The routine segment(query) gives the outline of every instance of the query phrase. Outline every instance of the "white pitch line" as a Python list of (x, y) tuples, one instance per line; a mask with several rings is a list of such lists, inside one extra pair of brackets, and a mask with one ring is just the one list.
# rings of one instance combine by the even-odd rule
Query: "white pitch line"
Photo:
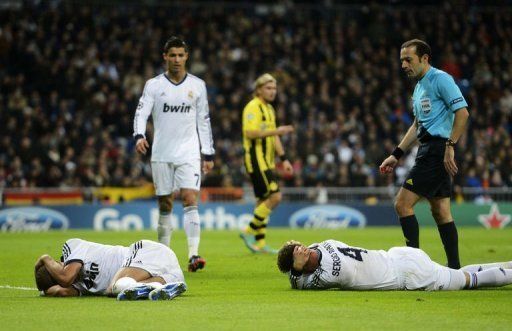
[(35, 291), (39, 290), (37, 288), (27, 287), (22, 287), (6, 285), (0, 285), (0, 289), (7, 289), (20, 290)]

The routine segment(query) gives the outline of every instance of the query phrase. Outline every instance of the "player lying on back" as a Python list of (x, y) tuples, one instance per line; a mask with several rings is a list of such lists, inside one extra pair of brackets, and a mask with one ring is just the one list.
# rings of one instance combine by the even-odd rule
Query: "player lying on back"
[(289, 241), (279, 250), (277, 262), (280, 272), (288, 273), (292, 289), (323, 289), (336, 288), (350, 290), (426, 290), (430, 291), (470, 289), (480, 287), (497, 287), (512, 284), (512, 262), (507, 262), (473, 265), (466, 266), (458, 270), (445, 267), (432, 261), (426, 253), (419, 249), (408, 247), (393, 247), (387, 251), (381, 250), (369, 250), (362, 248), (349, 246), (343, 242), (332, 240), (327, 240), (307, 247), (296, 241)]
[(170, 300), (184, 292), (186, 288), (184, 276), (174, 252), (168, 247), (162, 244), (147, 240), (137, 241), (128, 247), (105, 245), (78, 239), (69, 239), (63, 244), (61, 262), (56, 261), (48, 255), (42, 255), (35, 264), (35, 277), (37, 286), (43, 295), (58, 297), (77, 296), (86, 294), (116, 296), (118, 300), (136, 300), (141, 299), (162, 300)]

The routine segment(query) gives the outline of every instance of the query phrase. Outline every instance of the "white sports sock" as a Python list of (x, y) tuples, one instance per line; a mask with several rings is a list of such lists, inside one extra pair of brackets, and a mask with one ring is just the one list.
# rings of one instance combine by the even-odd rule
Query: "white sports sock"
[(157, 229), (158, 239), (159, 242), (169, 247), (172, 231), (171, 216), (171, 212), (164, 212), (160, 211), (159, 216)]
[(116, 295), (123, 291), (124, 290), (140, 286), (150, 286), (154, 289), (158, 289), (164, 286), (159, 282), (148, 282), (150, 283), (136, 282), (134, 278), (128, 277), (122, 277), (116, 281), (112, 288), (112, 293)]
[(159, 282), (151, 282), (149, 283), (145, 283), (145, 284), (150, 286), (154, 288), (154, 289), (158, 289), (164, 286), (165, 285), (163, 285)]
[(184, 228), (187, 236), (189, 255), (188, 253), (189, 258), (195, 255), (198, 255), (198, 250), (200, 239), (200, 231), (201, 233), (200, 221), (198, 211), (198, 206), (189, 206), (184, 208), (184, 217), (183, 221), (184, 223)]
[(497, 268), (512, 269), (512, 261), (508, 261), (510, 262), (501, 262), (482, 264), (475, 264), (462, 267), (460, 270), (470, 273), (473, 273), (478, 272), (483, 270), (487, 270), (491, 268)]
[(512, 284), (512, 269), (494, 268), (490, 268), (482, 271), (470, 274), (470, 283), (469, 288), (484, 287), (497, 287)]
[(450, 280), (449, 284), (445, 287), (444, 286), (443, 290), (460, 290), (465, 288), (466, 282), (466, 277), (464, 272), (460, 270), (446, 268), (449, 270), (450, 276)]
[(118, 294), (124, 290), (131, 287), (135, 286), (137, 283), (134, 278), (128, 277), (121, 277), (116, 281), (112, 287), (112, 293), (117, 295)]

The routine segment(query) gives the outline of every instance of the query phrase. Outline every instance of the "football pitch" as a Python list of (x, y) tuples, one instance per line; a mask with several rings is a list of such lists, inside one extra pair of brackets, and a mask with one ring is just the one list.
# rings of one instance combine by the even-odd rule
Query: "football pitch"
[[(275, 255), (254, 255), (246, 249), (235, 231), (203, 231), (200, 251), (207, 261), (206, 268), (196, 273), (184, 272), (188, 288), (187, 292), (171, 301), (153, 302), (149, 301), (119, 302), (112, 298), (101, 297), (55, 298), (40, 297), (34, 288), (33, 267), (37, 258), (44, 253), (59, 258), (61, 245), (69, 238), (77, 237), (101, 243), (127, 245), (139, 239), (156, 239), (154, 231), (130, 232), (67, 231), (43, 233), (0, 233), (0, 324), (2, 330), (32, 330), (36, 329), (63, 330), (131, 330), (164, 329), (252, 330), (293, 330), (374, 329), (382, 330), (425, 329), (478, 329), (512, 330), (512, 285), (497, 289), (448, 292), (362, 291), (301, 291), (291, 290), (286, 276), (278, 272)], [(397, 227), (335, 230), (298, 230), (269, 228), (268, 243), (276, 248), (289, 239), (295, 239), (307, 244), (335, 238), (351, 245), (374, 249), (386, 249), (403, 244), (401, 229)], [(501, 230), (490, 230), (468, 227), (459, 227), (461, 259), (463, 264), (512, 260), (512, 228)], [(436, 227), (421, 227), (420, 246), (437, 262), (445, 264), (444, 253)], [(186, 239), (183, 230), (173, 233), (172, 246), (178, 257), (182, 268), (186, 269)]]

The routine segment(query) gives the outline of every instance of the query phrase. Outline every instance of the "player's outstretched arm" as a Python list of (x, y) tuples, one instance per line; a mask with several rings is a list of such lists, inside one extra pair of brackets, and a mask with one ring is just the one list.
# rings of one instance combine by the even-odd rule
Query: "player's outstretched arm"
[(71, 287), (62, 287), (59, 285), (54, 285), (45, 291), (45, 296), (58, 297), (68, 297), (79, 296), (79, 293), (75, 288)]
[(291, 125), (285, 125), (283, 126), (279, 126), (279, 127), (275, 129), (265, 130), (245, 130), (245, 134), (247, 138), (251, 139), (266, 138), (264, 137), (275, 136), (281, 136), (290, 133), (294, 131), (294, 127)]
[(390, 156), (385, 159), (379, 167), (379, 171), (383, 174), (387, 174), (392, 172), (398, 163), (399, 159), (405, 151), (409, 149), (409, 148), (416, 140), (417, 121), (415, 120), (408, 130), (407, 132), (395, 150)]

